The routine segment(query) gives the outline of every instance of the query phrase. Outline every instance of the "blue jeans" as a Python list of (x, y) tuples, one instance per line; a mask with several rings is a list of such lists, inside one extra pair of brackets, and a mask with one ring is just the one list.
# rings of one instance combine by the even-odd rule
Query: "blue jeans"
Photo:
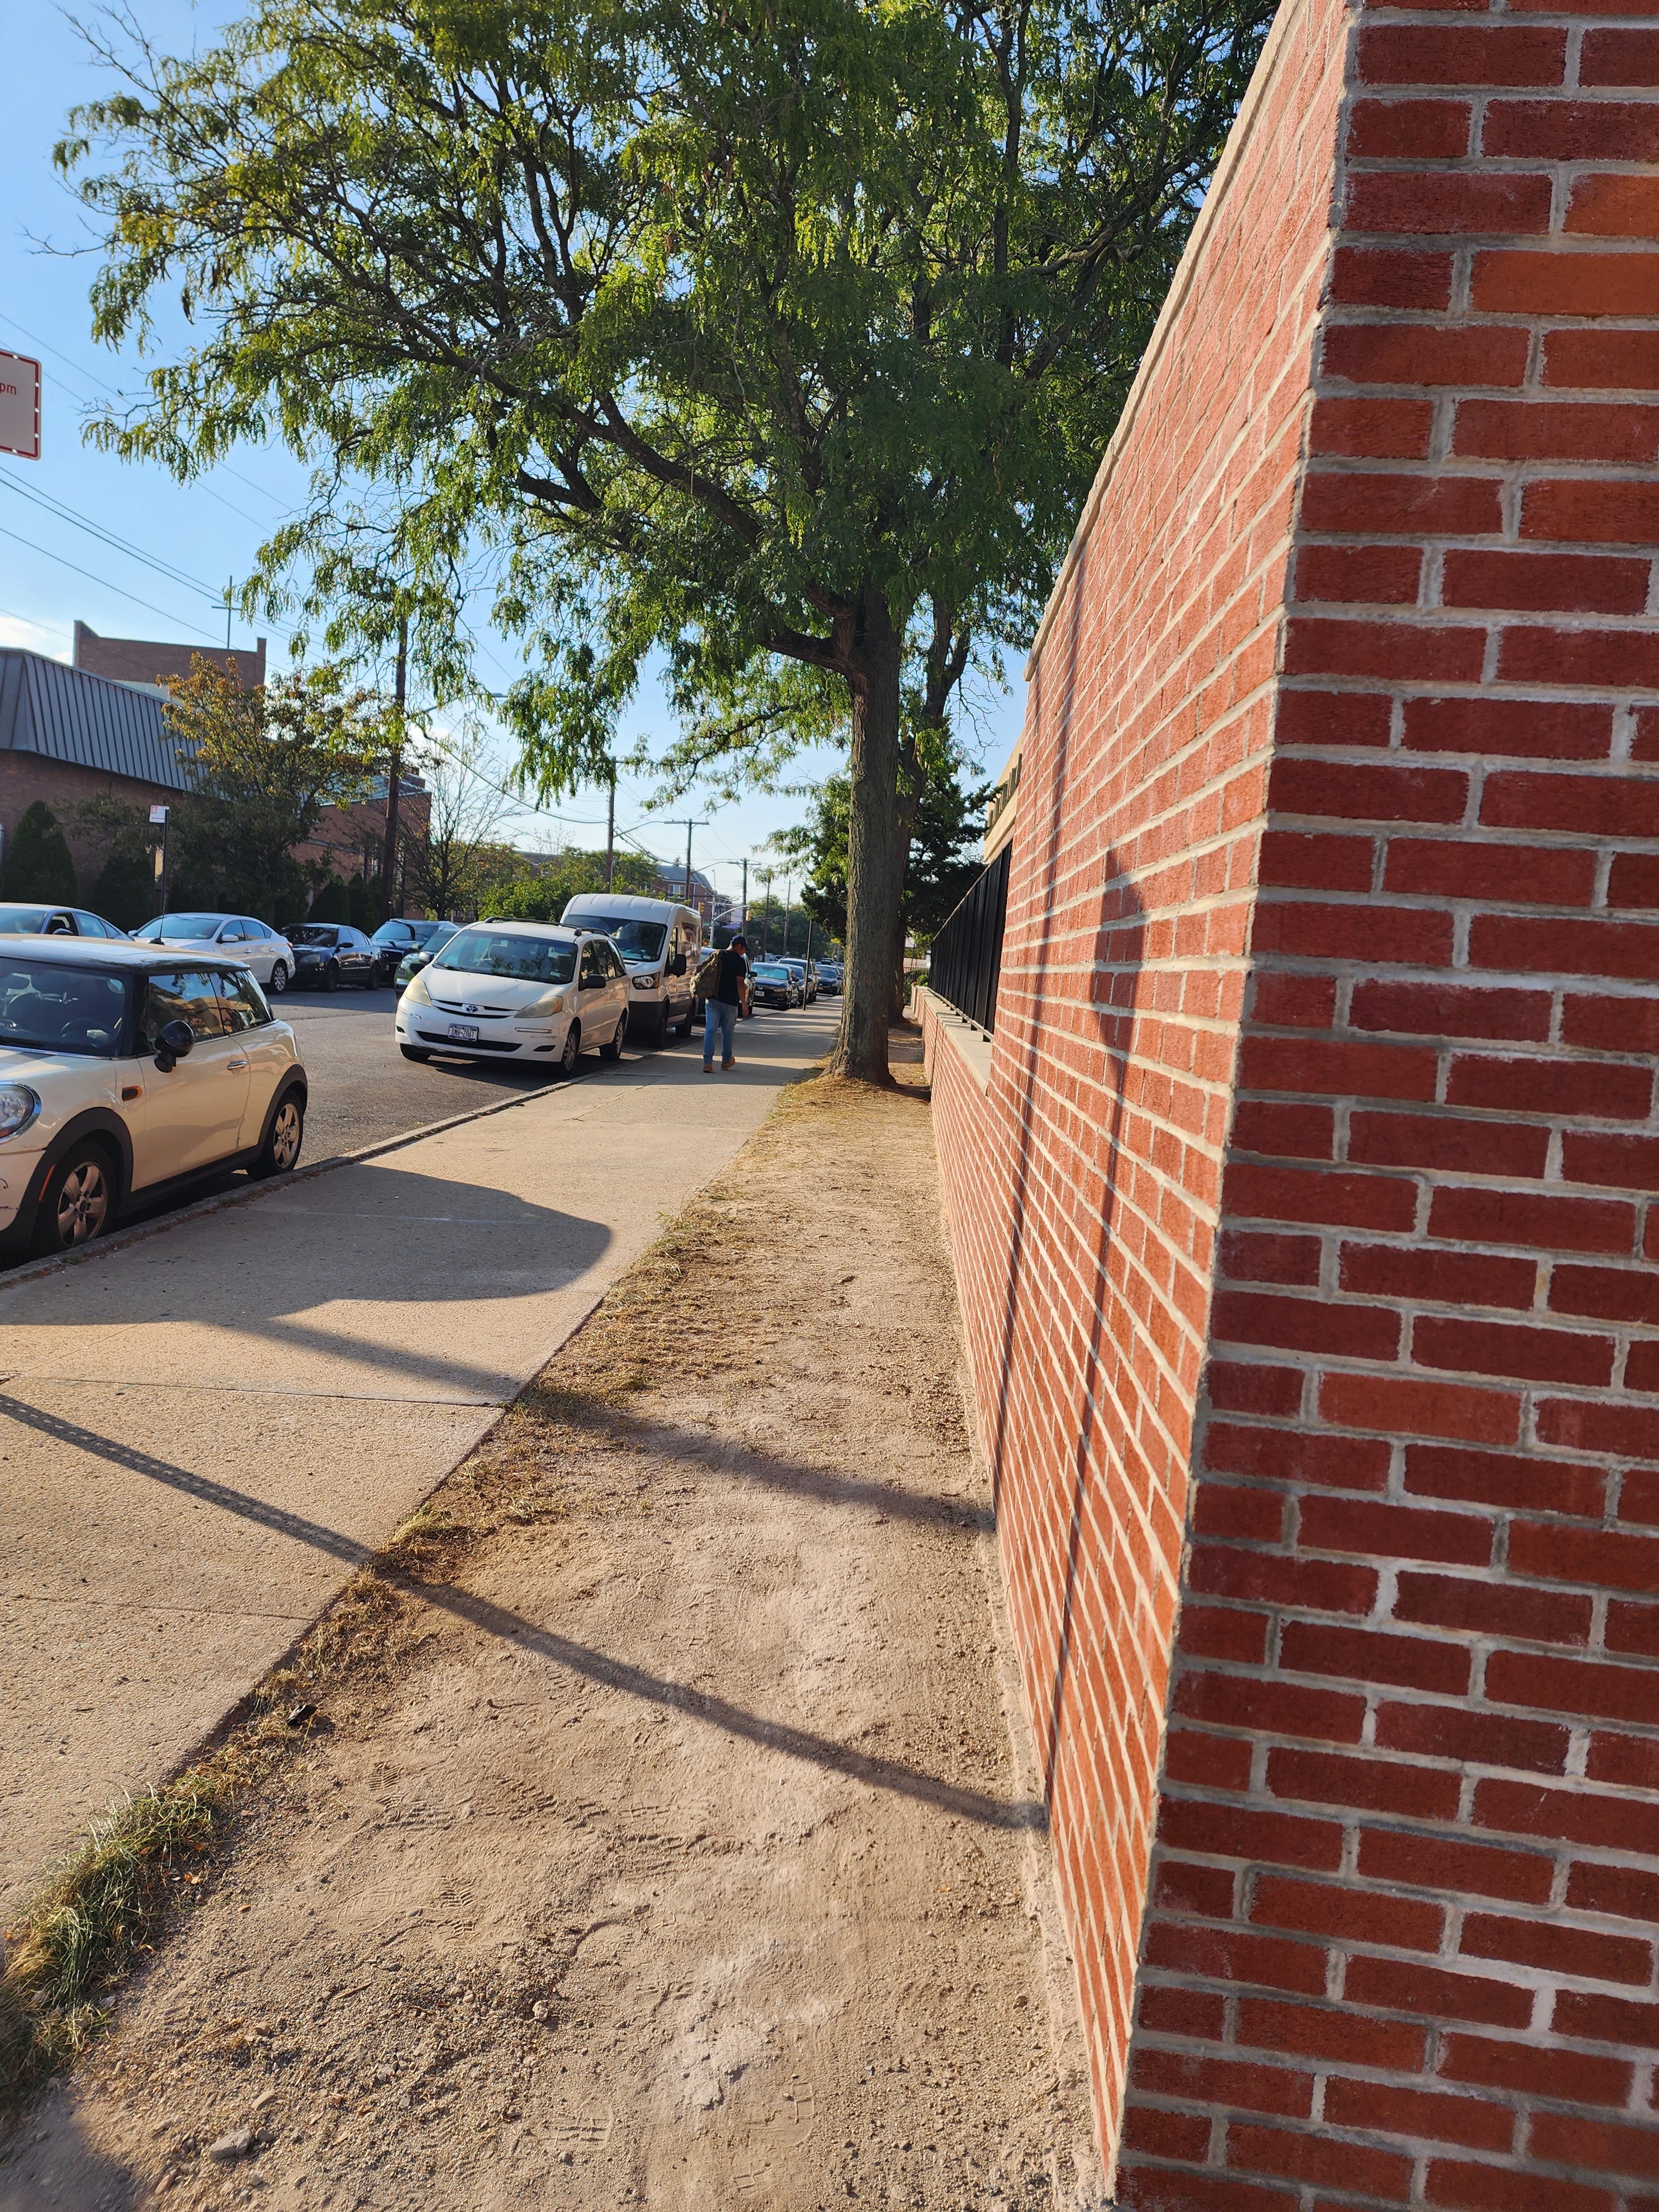
[(723, 1039), (722, 1060), (729, 1062), (733, 1057), (734, 1033), (738, 1008), (732, 1004), (711, 999), (706, 1002), (703, 1050), (705, 1066), (712, 1065), (716, 1033)]

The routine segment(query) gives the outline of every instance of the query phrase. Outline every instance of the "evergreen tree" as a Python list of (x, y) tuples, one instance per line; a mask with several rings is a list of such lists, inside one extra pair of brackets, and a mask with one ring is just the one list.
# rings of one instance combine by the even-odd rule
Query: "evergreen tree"
[(36, 800), (24, 812), (7, 842), (0, 881), (0, 894), (9, 900), (73, 902), (78, 896), (76, 874), (68, 848), (57, 817), (43, 801)]
[(154, 863), (148, 850), (118, 847), (111, 850), (98, 877), (93, 894), (93, 904), (99, 914), (119, 927), (131, 932), (151, 916), (156, 901)]

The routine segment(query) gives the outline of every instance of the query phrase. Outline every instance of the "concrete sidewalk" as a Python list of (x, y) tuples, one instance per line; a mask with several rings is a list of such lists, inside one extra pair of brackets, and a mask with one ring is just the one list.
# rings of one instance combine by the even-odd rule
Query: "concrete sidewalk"
[(830, 1047), (834, 1007), (744, 1024), (737, 1072), (705, 1080), (695, 1048), (591, 1073), (511, 1109), (177, 1226), (0, 1294), (0, 1907), (15, 1901), (82, 1820), (174, 1765), (276, 1659), (346, 1578), (469, 1449), (690, 1193), (723, 1167), (769, 1109), (777, 1091)]

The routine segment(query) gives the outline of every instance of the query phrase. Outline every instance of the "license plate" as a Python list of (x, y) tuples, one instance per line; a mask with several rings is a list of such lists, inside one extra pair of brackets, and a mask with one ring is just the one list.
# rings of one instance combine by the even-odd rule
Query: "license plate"
[(451, 1023), (448, 1027), (448, 1036), (452, 1041), (463, 1042), (477, 1042), (479, 1035), (478, 1025), (470, 1025)]

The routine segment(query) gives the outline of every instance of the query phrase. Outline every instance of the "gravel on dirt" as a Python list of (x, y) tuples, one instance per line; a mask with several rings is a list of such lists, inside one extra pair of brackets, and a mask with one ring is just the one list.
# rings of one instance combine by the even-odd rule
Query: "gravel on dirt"
[(1056, 1934), (1046, 1840), (1000, 1613), (989, 1495), (963, 1419), (957, 1316), (921, 1071), (907, 1066), (890, 1094), (821, 1079), (793, 1086), (758, 1135), (613, 1291), (567, 1352), (432, 1501), (378, 1575), (359, 1577), (336, 1612), (343, 1652), (291, 1757), (252, 1798), (75, 2077), (53, 2087), (0, 2154), (0, 2208), (210, 2205), (583, 2212), (635, 2203), (695, 2212), (741, 2204), (795, 2212), (856, 2203), (1010, 2212), (1101, 2204), (1068, 1959)]

